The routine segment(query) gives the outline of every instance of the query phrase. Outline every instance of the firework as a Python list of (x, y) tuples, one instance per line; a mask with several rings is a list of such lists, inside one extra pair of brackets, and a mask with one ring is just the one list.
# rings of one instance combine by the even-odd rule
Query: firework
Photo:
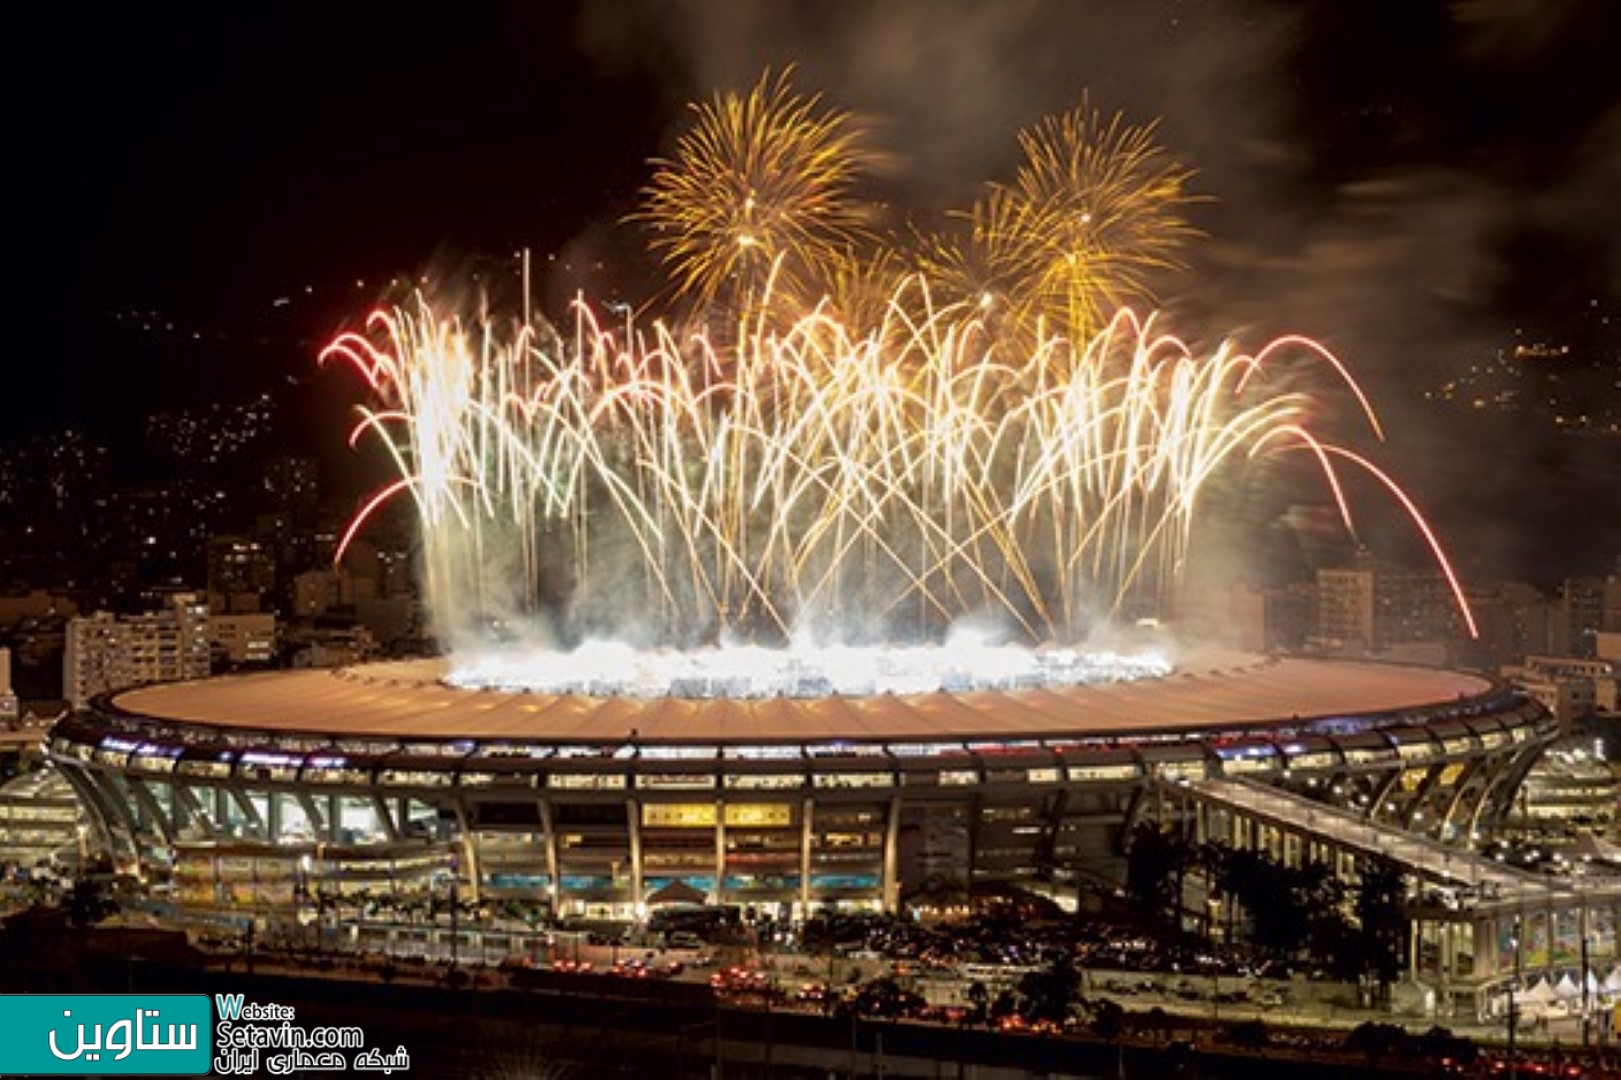
[[(722, 352), (704, 343), (682, 350), (661, 326), (624, 338), (595, 325), (583, 303), (568, 338), (524, 325), (442, 318), (426, 303), (376, 314), (373, 335), (344, 335), (328, 351), (360, 369), (388, 406), (364, 414), (355, 434), (381, 436), (402, 474), (380, 497), (414, 497), (424, 525), (429, 600), (437, 614), (547, 611), (569, 639), (605, 634), (685, 646), (728, 639), (779, 643), (803, 632), (863, 640), (932, 640), (964, 617), (991, 614), (1033, 641), (1076, 641), (1106, 612), (1156, 610), (1172, 597), (1188, 552), (1200, 496), (1222, 468), (1277, 449), (1312, 449), (1338, 492), (1332, 460), (1371, 464), (1310, 432), (1313, 396), (1268, 387), (1283, 346), (1248, 356), (1229, 344), (1206, 357), (1123, 311), (1075, 357), (1023, 365), (998, 362), (972, 308), (946, 306), (918, 321), (929, 302), (897, 293), (882, 324), (861, 334), (818, 312), (779, 332), (758, 332)], [(1284, 343), (1311, 362), (1329, 356), (1320, 346), (1296, 338)], [(1073, 349), (1065, 337), (1038, 342), (1041, 353)], [(1362, 399), (1336, 361), (1331, 368)], [(517, 552), (517, 567), (494, 557)]]
[[(531, 318), (448, 312), (425, 299), (374, 313), (367, 331), (343, 335), (323, 355), (351, 362), (375, 391), (352, 436), (382, 440), (400, 475), (358, 513), (343, 544), (388, 500), (412, 498), (422, 521), (425, 594), (443, 633), (542, 623), (564, 644), (607, 638), (686, 649), (679, 680), (706, 685), (775, 664), (760, 686), (807, 683), (832, 644), (940, 642), (976, 618), (1048, 647), (1080, 642), (1100, 620), (1167, 611), (1179, 589), (1202, 499), (1220, 474), (1281, 452), (1307, 452), (1319, 467), (1349, 529), (1355, 525), (1339, 472), (1359, 468), (1383, 484), (1415, 520), (1470, 620), (1446, 556), (1408, 496), (1367, 457), (1312, 430), (1324, 402), (1282, 374), (1293, 357), (1327, 371), (1381, 438), (1377, 417), (1347, 369), (1318, 343), (1291, 335), (1248, 355), (1230, 342), (1203, 356), (1120, 303), (1146, 295), (1148, 274), (1177, 264), (1189, 174), (1157, 148), (1152, 132), (1082, 106), (1021, 134), (1025, 161), (1013, 184), (993, 186), (966, 218), (966, 235), (929, 239), (913, 252), (875, 248), (851, 191), (867, 158), (853, 120), (767, 75), (747, 96), (718, 95), (652, 177), (643, 213), (679, 291), (697, 305), (678, 335), (666, 322), (605, 328), (581, 300), (566, 333)], [(715, 643), (794, 646), (786, 660), (731, 650), (707, 667), (690, 658)], [(1044, 680), (1087, 665), (1019, 665), (991, 656), (988, 666)], [(901, 667), (938, 670), (937, 686), (953, 685), (949, 659), (915, 653)], [(594, 671), (638, 669), (612, 649)]]
[(768, 292), (779, 307), (790, 298), (819, 296), (832, 269), (845, 263), (851, 244), (866, 236), (866, 213), (851, 191), (871, 159), (861, 146), (861, 130), (850, 114), (823, 107), (819, 98), (795, 94), (786, 73), (774, 79), (768, 72), (747, 95), (723, 94), (695, 108), (695, 124), (679, 141), (672, 158), (657, 162), (639, 218), (653, 229), (652, 247), (662, 255), (678, 291), (705, 308), (717, 303), (748, 312)]
[(1180, 247), (1194, 233), (1182, 214), (1193, 199), (1186, 189), (1191, 174), (1172, 160), (1154, 140), (1154, 127), (1129, 124), (1119, 113), (1107, 118), (1084, 102), (1068, 113), (1047, 118), (1018, 136), (1024, 159), (1013, 184), (992, 184), (966, 216), (966, 232), (934, 241), (925, 249), (924, 270), (956, 297), (1001, 309), (1007, 326), (1020, 330), (1027, 345), (1032, 332), (1061, 332), (1080, 342), (1092, 338), (1119, 308), (1151, 300), (1148, 279), (1154, 272), (1178, 268)]

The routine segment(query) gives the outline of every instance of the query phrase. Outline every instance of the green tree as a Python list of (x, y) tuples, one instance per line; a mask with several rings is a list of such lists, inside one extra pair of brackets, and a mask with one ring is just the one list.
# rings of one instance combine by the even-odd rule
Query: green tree
[(1154, 920), (1170, 920), (1174, 925), (1181, 903), (1179, 886), (1192, 858), (1192, 847), (1178, 834), (1148, 822), (1141, 822), (1131, 833), (1127, 856), (1127, 893)]
[(1361, 880), (1355, 895), (1355, 908), (1359, 931), (1359, 950), (1363, 960), (1362, 969), (1378, 986), (1380, 1004), (1388, 1003), (1390, 987), (1401, 974), (1407, 954), (1410, 923), (1405, 910), (1406, 880), (1401, 867), (1387, 858), (1375, 857), (1362, 866)]

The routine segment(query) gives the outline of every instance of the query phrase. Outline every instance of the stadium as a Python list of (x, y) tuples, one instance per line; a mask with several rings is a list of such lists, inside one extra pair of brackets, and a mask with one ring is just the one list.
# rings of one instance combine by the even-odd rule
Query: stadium
[(827, 907), (893, 911), (909, 900), (1007, 886), (1072, 897), (1079, 886), (1119, 873), (1122, 838), (1155, 796), (1208, 778), (1235, 777), (1271, 784), (1448, 842), (1487, 832), (1508, 808), (1521, 775), (1555, 732), (1539, 707), (1481, 674), (1389, 664), (1207, 652), (1182, 657), (1167, 677), (1122, 683), (900, 695), (732, 698), (635, 697), (461, 689), (444, 682), (444, 661), (423, 660), (229, 677), (140, 688), (108, 695), (51, 730), (46, 751), (89, 808), (97, 841), (125, 871), (167, 886), (179, 904), (271, 909), (313, 894), (441, 891), (453, 880), (469, 899), (530, 901), (560, 917), (637, 918), (672, 895), (796, 918)]

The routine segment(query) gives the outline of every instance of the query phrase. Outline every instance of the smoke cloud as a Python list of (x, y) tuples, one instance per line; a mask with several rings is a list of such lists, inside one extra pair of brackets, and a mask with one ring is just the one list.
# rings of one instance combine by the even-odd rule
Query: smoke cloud
[[(1607, 5), (1571, 0), (1463, 0), (1400, 13), (1406, 37), (1383, 34), (1380, 11), (1315, 15), (1261, 0), (1190, 3), (895, 0), (875, 5), (667, 0), (635, 7), (590, 4), (580, 15), (579, 42), (605, 69), (654, 71), (671, 98), (670, 116), (685, 119), (676, 103), (752, 85), (763, 69), (795, 66), (797, 85), (867, 119), (895, 166), (885, 181), (894, 219), (932, 229), (946, 212), (968, 206), (985, 181), (1008, 177), (1017, 162), (1016, 131), (1081, 100), (1139, 123), (1159, 118), (1158, 138), (1175, 158), (1197, 171), (1192, 189), (1211, 200), (1195, 214), (1207, 237), (1189, 250), (1191, 269), (1156, 283), (1179, 333), (1209, 344), (1232, 334), (1251, 347), (1280, 333), (1301, 332), (1326, 342), (1362, 377), (1393, 436), (1380, 455), (1487, 570), (1513, 569), (1529, 552), (1526, 522), (1503, 521), (1502, 502), (1537, 464), (1517, 457), (1496, 484), (1481, 484), (1478, 441), (1500, 434), (1441, 422), (1425, 410), (1423, 391), (1512, 343), (1523, 312), (1540, 301), (1573, 305), (1593, 269), (1612, 291), (1620, 290), (1621, 97), (1599, 90), (1590, 62)], [(1544, 279), (1540, 297), (1517, 246), (1527, 234), (1545, 237), (1573, 260), (1558, 286)], [(1391, 69), (1375, 77), (1348, 68), (1361, 40), (1390, 50)], [(1544, 150), (1529, 132), (1547, 127)], [(1518, 109), (1538, 109), (1534, 126)]]

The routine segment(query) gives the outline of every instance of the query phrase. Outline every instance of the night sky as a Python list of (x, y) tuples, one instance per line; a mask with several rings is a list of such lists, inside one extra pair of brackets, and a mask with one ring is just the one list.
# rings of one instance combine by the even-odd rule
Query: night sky
[[(13, 138), (11, 206), (21, 289), (13, 292), (13, 353), (0, 424), (12, 434), (310, 377), (318, 343), (365, 312), (386, 276), (507, 258), (519, 247), (557, 256), (577, 273), (552, 288), (633, 293), (647, 285), (638, 234), (622, 221), (648, 174), (647, 159), (670, 147), (689, 100), (751, 85), (765, 68), (795, 65), (795, 83), (867, 118), (893, 158), (885, 193), (898, 217), (929, 228), (1015, 165), (1016, 130), (1081, 99), (1159, 125), (1160, 140), (1197, 174), (1199, 240), (1189, 252), (1192, 269), (1157, 284), (1181, 331), (1198, 341), (1300, 330), (1331, 343), (1367, 378), (1380, 406), (1399, 421), (1429, 376), (1521, 338), (1571, 340), (1615, 363), (1615, 320), (1621, 316), (1621, 14), (1610, 0), (1376, 0), (1290, 5), (1273, 0), (817, 3), (633, 2), (601, 3), (53, 6), (7, 36)], [(1432, 429), (1400, 447), (1440, 503), (1460, 479), (1422, 463), (1458, 457), (1455, 432)]]

